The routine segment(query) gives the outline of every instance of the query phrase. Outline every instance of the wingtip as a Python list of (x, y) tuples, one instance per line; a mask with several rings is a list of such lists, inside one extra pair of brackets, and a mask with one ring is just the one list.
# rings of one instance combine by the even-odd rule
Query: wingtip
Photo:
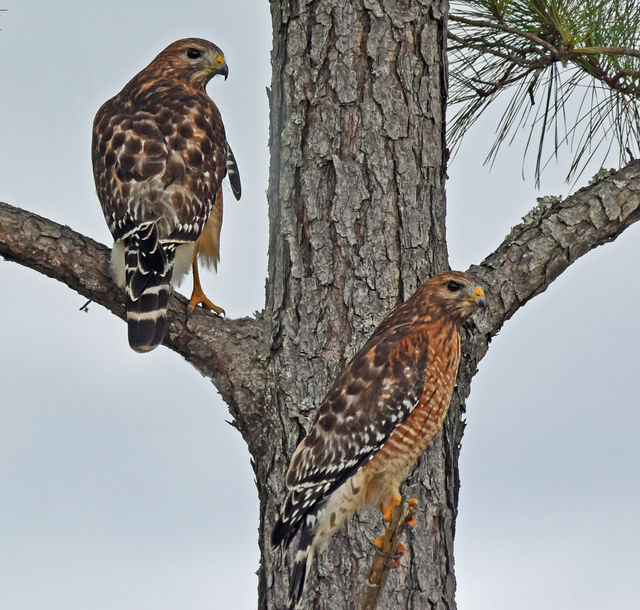
[(281, 519), (278, 519), (275, 524), (271, 536), (271, 544), (273, 548), (279, 547), (284, 542), (288, 532), (288, 528)]

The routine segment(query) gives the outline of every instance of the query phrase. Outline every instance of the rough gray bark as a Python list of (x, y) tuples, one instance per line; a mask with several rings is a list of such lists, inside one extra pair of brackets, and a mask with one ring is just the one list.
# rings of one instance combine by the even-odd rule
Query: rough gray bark
[[(214, 381), (230, 409), (253, 457), (260, 502), (260, 608), (282, 607), (286, 592), (289, 558), (271, 550), (268, 539), (283, 492), (283, 476), (290, 456), (335, 373), (394, 305), (411, 294), (422, 279), (447, 266), (445, 231), (443, 119), (445, 94), (444, 7), (434, 2), (317, 0), (311, 2), (271, 3), (274, 30), (273, 79), (271, 90), (271, 167), (269, 193), (270, 237), (266, 311), (257, 319), (221, 320), (199, 311), (185, 322), (186, 300), (178, 294), (170, 302), (170, 330), (166, 343)], [(409, 530), (406, 555), (386, 583), (380, 608), (454, 608), (453, 542), (459, 482), (457, 463), (463, 428), (461, 416), (474, 372), (492, 337), (521, 306), (544, 289), (579, 256), (612, 239), (640, 218), (640, 163), (635, 163), (564, 200), (534, 211), (493, 253), (472, 270), (487, 289), (490, 311), (468, 327), (457, 388), (445, 428), (428, 449), (406, 484), (419, 500), (416, 528)], [(52, 276), (123, 317), (122, 298), (107, 276), (107, 248), (63, 226), (5, 204), (0, 204), (0, 255)], [(320, 557), (309, 579), (309, 607), (354, 608), (372, 556), (370, 541), (383, 529), (378, 513), (357, 516)]]
[[(272, 2), (273, 35), (271, 113), (270, 231), (269, 274), (266, 315), (273, 332), (273, 349), (270, 364), (270, 403), (279, 407), (265, 471), (257, 470), (262, 522), (266, 524), (259, 537), (263, 556), (259, 608), (284, 606), (290, 558), (268, 553), (270, 531), (283, 494), (282, 478), (291, 455), (332, 378), (391, 308), (413, 292), (420, 281), (448, 266), (445, 237), (444, 164), (445, 8), (436, 2), (384, 2), (319, 0), (310, 2)], [(308, 584), (320, 608), (330, 599), (332, 608), (354, 607), (371, 550), (370, 543), (381, 527), (380, 515), (368, 514), (352, 520), (317, 562), (319, 579), (313, 573)], [(444, 484), (435, 491), (431, 485), (428, 506), (444, 525), (437, 537), (429, 536), (429, 555), (436, 560), (420, 564), (419, 577), (433, 579), (427, 596), (453, 600), (453, 573), (445, 567), (452, 562), (452, 513), (447, 507)], [(426, 590), (419, 593), (414, 569), (391, 578), (382, 597), (382, 607), (398, 607), (407, 590), (415, 590), (415, 604), (426, 607)]]

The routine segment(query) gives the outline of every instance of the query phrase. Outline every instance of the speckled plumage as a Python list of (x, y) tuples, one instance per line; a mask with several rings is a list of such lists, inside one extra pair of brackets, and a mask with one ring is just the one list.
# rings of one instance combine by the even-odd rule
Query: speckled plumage
[(92, 150), (93, 171), (98, 196), (115, 245), (112, 261), (115, 276), (125, 283), (130, 346), (138, 351), (149, 351), (161, 343), (166, 331), (166, 311), (176, 250), (183, 245), (191, 248), (201, 234), (213, 208), (223, 179), (227, 171), (228, 147), (220, 113), (205, 91), (206, 84), (216, 74), (228, 74), (227, 66), (220, 49), (206, 40), (191, 38), (177, 41), (170, 45), (128, 83), (120, 93), (103, 104), (94, 120)]
[(435, 276), (421, 286), (411, 298), (391, 312), (340, 373), (319, 407), (315, 423), (294, 453), (286, 478), (287, 494), (272, 536), (272, 544), (289, 544), (299, 529), (301, 533), (290, 581), (290, 607), (295, 607), (302, 597), (306, 576), (316, 548), (321, 549), (337, 529), (359, 508), (385, 502), (397, 492), (407, 472), (442, 426), (451, 399), (460, 358), (460, 328), (478, 304), (485, 305), (484, 292), (466, 275), (459, 272), (445, 272)]

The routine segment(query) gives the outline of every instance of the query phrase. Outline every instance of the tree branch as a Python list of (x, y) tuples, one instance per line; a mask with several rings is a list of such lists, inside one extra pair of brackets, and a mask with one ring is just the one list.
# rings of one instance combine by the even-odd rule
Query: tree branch
[[(537, 206), (513, 229), (500, 246), (479, 265), (471, 268), (487, 288), (491, 305), (482, 322), (481, 335), (489, 340), (515, 312), (534, 296), (544, 291), (550, 283), (576, 260), (594, 248), (615, 239), (623, 231), (640, 219), (640, 161), (635, 161), (619, 171), (563, 200)], [(201, 310), (196, 311), (186, 320), (186, 298), (176, 293), (169, 302), (169, 330), (165, 345), (180, 354), (204, 374), (211, 378), (241, 424), (260, 421), (261, 409), (254, 403), (264, 384), (269, 341), (267, 324), (261, 317), (221, 320)], [(27, 211), (0, 202), (0, 255), (60, 281), (124, 319), (124, 308), (120, 291), (114, 288), (108, 270), (109, 248), (64, 226)]]
[(557, 48), (552, 44), (536, 35), (522, 29), (510, 26), (505, 23), (491, 21), (466, 18), (460, 15), (450, 14), (449, 20), (478, 28), (495, 29), (505, 32), (514, 34), (527, 39), (547, 49), (555, 59), (560, 60), (565, 56), (570, 57), (579, 57), (585, 55), (611, 55), (626, 56), (640, 58), (640, 50), (631, 48), (616, 46), (601, 46), (579, 47), (566, 48), (561, 50)]
[[(614, 240), (622, 232), (640, 219), (640, 161), (635, 161), (622, 169), (562, 200), (543, 198), (510, 233), (493, 253), (469, 269), (486, 289), (489, 305), (485, 314), (475, 316), (465, 327), (461, 362), (455, 391), (442, 435), (436, 437), (420, 460), (419, 465), (404, 484), (404, 490), (411, 489), (411, 494), (425, 499), (426, 511), (417, 511), (418, 525), (407, 532), (411, 551), (418, 548), (421, 553), (437, 531), (446, 530), (448, 514), (438, 502), (439, 487), (446, 490), (447, 507), (454, 515), (457, 510), (457, 498), (460, 484), (457, 466), (464, 425), (462, 417), (465, 399), (469, 396), (471, 381), (492, 337), (496, 335), (504, 323), (532, 298), (543, 291), (576, 260), (598, 246)], [(363, 602), (372, 607), (381, 585), (370, 584), (365, 588)], [(454, 480), (446, 485), (433, 475), (440, 470), (432, 464), (439, 458), (445, 461), (443, 472)], [(415, 494), (415, 486), (422, 486), (432, 492), (430, 497), (426, 489)], [(389, 574), (388, 566), (384, 566), (383, 575)]]
[(635, 161), (620, 170), (562, 200), (542, 198), (539, 204), (525, 216), (522, 223), (515, 226), (499, 247), (478, 265), (468, 269), (479, 278), (487, 289), (490, 304), (487, 313), (479, 323), (480, 334), (475, 336), (486, 344), (482, 356), (486, 350), (487, 340), (496, 335), (504, 323), (532, 298), (541, 293), (563, 272), (580, 257), (597, 247), (611, 241), (640, 219), (640, 161)]
[(380, 547), (375, 554), (366, 579), (357, 610), (375, 610), (377, 606), (391, 569), (396, 568), (400, 565), (400, 561), (406, 549), (399, 548), (400, 540), (404, 532), (415, 520), (413, 516), (413, 505), (404, 496), (401, 503), (392, 510), (391, 520), (381, 539)]
[(560, 55), (558, 49), (550, 43), (536, 35), (512, 26), (503, 23), (466, 18), (460, 15), (450, 14), (448, 17), (450, 21), (457, 22), (476, 27), (481, 28), (497, 29), (509, 33), (515, 34), (527, 39), (536, 44), (548, 50), (557, 59)]
[[(268, 325), (261, 317), (222, 320), (202, 310), (197, 310), (186, 320), (187, 299), (176, 293), (170, 298), (168, 315), (169, 329), (164, 344), (181, 355), (202, 373), (213, 380), (242, 431), (261, 420), (261, 397), (266, 375), (265, 368), (268, 350)], [(24, 265), (62, 282), (82, 295), (103, 306), (123, 320), (125, 315), (123, 294), (113, 283), (108, 270), (109, 248), (67, 227), (22, 209), (0, 202), (0, 255), (9, 260)]]
[[(448, 505), (453, 513), (457, 511), (460, 482), (457, 466), (465, 423), (462, 416), (465, 410), (465, 400), (469, 396), (471, 381), (477, 371), (478, 364), (487, 351), (491, 338), (496, 335), (504, 323), (532, 298), (541, 293), (564, 271), (580, 257), (598, 246), (611, 241), (640, 218), (640, 162), (636, 161), (601, 181), (584, 188), (562, 201), (547, 198), (548, 203), (537, 206), (526, 215), (521, 224), (515, 226), (499, 247), (478, 265), (474, 265), (468, 270), (475, 275), (486, 289), (489, 305), (485, 313), (477, 315), (466, 325), (463, 337), (462, 354), (456, 387), (442, 436), (437, 436), (425, 454), (440, 455), (446, 463), (446, 477), (452, 479), (446, 486)], [(425, 526), (418, 513), (418, 527), (408, 533), (411, 548), (420, 548), (426, 540), (420, 528)], [(419, 485), (429, 472), (424, 465), (428, 463), (429, 455), (424, 455), (420, 462), (420, 469), (412, 474), (406, 486)]]

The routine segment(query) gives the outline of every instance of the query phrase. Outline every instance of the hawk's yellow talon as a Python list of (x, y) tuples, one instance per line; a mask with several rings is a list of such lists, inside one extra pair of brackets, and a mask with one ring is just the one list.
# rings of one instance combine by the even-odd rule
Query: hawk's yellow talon
[(408, 501), (408, 514), (406, 520), (406, 525), (411, 526), (409, 527), (414, 527), (416, 523), (416, 519), (413, 515), (415, 508), (419, 502), (417, 498), (410, 498)]
[(192, 264), (194, 287), (188, 306), (193, 311), (199, 303), (204, 308), (213, 311), (219, 316), (226, 317), (224, 309), (216, 305), (206, 297), (200, 283), (197, 261), (197, 253), (194, 249), (193, 261)]
[(198, 305), (202, 305), (203, 308), (212, 311), (221, 317), (226, 317), (226, 313), (224, 309), (216, 305), (207, 298), (204, 293), (196, 294), (196, 290), (192, 295), (188, 305), (191, 310), (194, 310)]
[(402, 501), (402, 497), (395, 492), (391, 497), (387, 506), (384, 502), (381, 502), (380, 507), (381, 512), (384, 520), (388, 523), (391, 521), (393, 511), (395, 507), (400, 505)]

